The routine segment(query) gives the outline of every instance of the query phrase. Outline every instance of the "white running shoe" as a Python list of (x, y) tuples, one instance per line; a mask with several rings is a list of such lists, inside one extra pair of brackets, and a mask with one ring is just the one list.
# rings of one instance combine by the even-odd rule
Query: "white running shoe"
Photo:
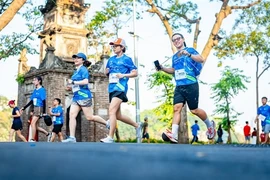
[(211, 125), (208, 129), (206, 133), (208, 139), (211, 140), (215, 138), (216, 133), (215, 124), (215, 123), (212, 119), (211, 124)]
[(107, 137), (100, 140), (100, 142), (107, 143), (114, 143), (114, 139), (113, 139), (109, 136), (107, 136)]
[(67, 139), (63, 140), (62, 139), (62, 143), (76, 143), (76, 138), (74, 137), (68, 137)]
[(167, 130), (168, 131), (163, 133), (169, 138), (169, 140), (173, 143), (178, 143), (178, 139), (177, 139), (173, 137), (173, 133), (171, 131)]

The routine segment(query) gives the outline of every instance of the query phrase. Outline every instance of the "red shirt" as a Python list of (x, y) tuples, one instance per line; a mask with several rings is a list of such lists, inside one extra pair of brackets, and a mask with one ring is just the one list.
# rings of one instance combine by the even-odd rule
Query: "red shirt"
[(249, 125), (246, 125), (244, 128), (244, 136), (250, 136), (250, 131), (251, 129)]

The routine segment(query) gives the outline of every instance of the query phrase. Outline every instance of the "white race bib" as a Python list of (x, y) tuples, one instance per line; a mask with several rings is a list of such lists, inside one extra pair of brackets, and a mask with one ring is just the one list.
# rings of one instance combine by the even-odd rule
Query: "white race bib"
[(56, 116), (53, 116), (52, 120), (53, 122), (56, 121)]
[(175, 73), (175, 79), (177, 80), (186, 79), (186, 73), (184, 69), (178, 69), (180, 70), (176, 70)]
[(118, 73), (111, 73), (109, 76), (109, 83), (118, 83), (119, 82), (119, 78), (117, 76)]
[(36, 106), (37, 104), (37, 98), (33, 98), (33, 105)]
[(258, 117), (259, 120), (264, 121), (266, 117), (260, 114)]
[(80, 89), (79, 85), (72, 85), (72, 89), (73, 93), (79, 91)]

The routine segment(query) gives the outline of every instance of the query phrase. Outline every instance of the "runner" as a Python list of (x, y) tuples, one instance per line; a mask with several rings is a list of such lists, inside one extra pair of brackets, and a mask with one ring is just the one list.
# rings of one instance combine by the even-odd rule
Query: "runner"
[(91, 66), (91, 62), (87, 61), (86, 55), (83, 53), (78, 53), (77, 55), (73, 55), (72, 58), (74, 59), (74, 63), (76, 67), (76, 70), (72, 76), (68, 81), (67, 91), (68, 90), (72, 90), (74, 94), (73, 96), (72, 103), (70, 109), (70, 113), (69, 117), (70, 117), (69, 123), (70, 135), (67, 139), (61, 141), (65, 143), (70, 142), (75, 143), (76, 141), (75, 135), (76, 125), (76, 118), (81, 109), (82, 109), (83, 112), (87, 120), (91, 120), (104, 124), (108, 129), (109, 127), (109, 121), (106, 122), (104, 119), (98, 116), (93, 115), (92, 110), (92, 96), (91, 92), (88, 87), (89, 79), (89, 73), (87, 67)]
[(261, 143), (263, 144), (267, 144), (268, 142), (268, 138), (270, 131), (270, 107), (267, 103), (267, 97), (262, 97), (261, 102), (262, 100), (262, 105), (258, 108), (257, 113), (256, 119), (255, 122), (259, 123), (259, 119), (261, 121), (262, 131), (263, 131), (265, 135), (265, 140)]
[(55, 98), (53, 101), (53, 108), (50, 108), (50, 114), (52, 117), (53, 124), (52, 137), (50, 141), (50, 142), (54, 142), (56, 135), (58, 135), (58, 140), (62, 141), (63, 140), (63, 136), (61, 130), (63, 126), (64, 117), (63, 116), (63, 109), (61, 105), (61, 100), (59, 98)]
[(21, 134), (21, 130), (23, 129), (21, 118), (20, 119), (21, 114), (19, 109), (16, 105), (15, 107), (15, 100), (10, 100), (8, 103), (9, 107), (13, 109), (12, 113), (13, 121), (10, 132), (9, 137), (9, 143), (10, 141), (11, 143), (14, 136), (15, 131), (17, 135), (22, 141), (27, 142), (26, 138)]
[(169, 74), (173, 74), (176, 84), (174, 95), (174, 112), (172, 126), (172, 131), (168, 130), (164, 134), (169, 138), (171, 142), (176, 143), (178, 142), (178, 134), (179, 124), (181, 120), (181, 112), (184, 105), (186, 103), (193, 114), (197, 116), (202, 120), (203, 120), (206, 125), (208, 129), (206, 134), (209, 140), (211, 140), (215, 137), (216, 133), (215, 126), (215, 122), (208, 119), (207, 115), (204, 110), (198, 108), (199, 98), (199, 87), (197, 77), (200, 73), (204, 59), (202, 57), (194, 48), (187, 48), (183, 35), (179, 33), (172, 34), (172, 41), (175, 47), (177, 48), (178, 52), (173, 55), (172, 60), (172, 68), (167, 68), (160, 65), (160, 67), (156, 67), (158, 71), (159, 69)]
[(34, 106), (33, 116), (31, 124), (32, 133), (32, 140), (31, 138), (30, 142), (35, 142), (35, 138), (34, 140), (33, 137), (35, 137), (36, 133), (36, 129), (37, 130), (43, 133), (47, 136), (47, 141), (49, 142), (51, 137), (51, 133), (48, 132), (44, 129), (38, 126), (38, 121), (42, 116), (46, 115), (46, 91), (44, 87), (42, 85), (42, 79), (40, 76), (36, 76), (33, 80), (33, 85), (34, 83), (35, 88), (30, 98), (30, 100), (21, 110), (23, 111), (28, 107), (31, 105), (35, 105)]
[(113, 139), (116, 126), (116, 121), (119, 120), (136, 128), (136, 136), (140, 138), (140, 125), (133, 121), (127, 116), (121, 114), (121, 106), (120, 108), (122, 102), (127, 102), (128, 100), (127, 96), (126, 96), (128, 88), (128, 82), (129, 78), (137, 77), (138, 73), (137, 72), (137, 68), (134, 64), (131, 58), (125, 55), (126, 48), (126, 44), (124, 40), (119, 38), (114, 42), (109, 43), (113, 46), (113, 50), (116, 55), (111, 57), (108, 61), (106, 67), (105, 74), (109, 76), (109, 85), (108, 89), (109, 93), (109, 100), (110, 104), (109, 109), (110, 129), (109, 136), (101, 140), (101, 142), (108, 143), (113, 143), (115, 139)]

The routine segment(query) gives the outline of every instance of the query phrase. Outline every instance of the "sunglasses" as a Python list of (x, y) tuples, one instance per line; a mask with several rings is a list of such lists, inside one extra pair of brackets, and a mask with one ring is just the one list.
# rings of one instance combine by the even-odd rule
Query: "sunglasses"
[(179, 38), (172, 39), (172, 42), (175, 42), (180, 40), (181, 39), (183, 38), (181, 37), (177, 37)]

